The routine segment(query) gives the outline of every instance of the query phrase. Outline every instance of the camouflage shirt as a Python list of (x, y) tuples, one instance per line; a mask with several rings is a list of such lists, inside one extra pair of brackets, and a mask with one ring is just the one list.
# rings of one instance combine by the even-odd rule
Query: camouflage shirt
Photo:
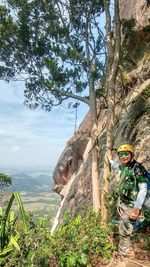
[(146, 174), (147, 172), (145, 168), (139, 163), (134, 160), (126, 165), (119, 165), (119, 168), (121, 172), (120, 175), (120, 180), (118, 188), (120, 197), (128, 201), (134, 201), (136, 200), (139, 189), (138, 188), (138, 183), (147, 183), (147, 179)]

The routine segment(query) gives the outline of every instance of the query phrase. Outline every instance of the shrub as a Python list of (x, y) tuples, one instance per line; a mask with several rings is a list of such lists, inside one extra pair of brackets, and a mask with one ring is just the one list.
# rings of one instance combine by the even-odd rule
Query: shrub
[(109, 230), (105, 228), (100, 225), (100, 215), (96, 215), (91, 211), (87, 211), (86, 217), (78, 216), (71, 220), (70, 221), (68, 217), (64, 225), (58, 227), (53, 236), (47, 226), (40, 223), (31, 227), (27, 233), (21, 232), (20, 230), (20, 236), (19, 243), (20, 251), (15, 250), (11, 255), (9, 262), (10, 266), (25, 266), (31, 267), (38, 266), (45, 267), (49, 266), (53, 267), (57, 266), (64, 267), (70, 267), (93, 266), (96, 264), (100, 263), (102, 259), (110, 259), (112, 252), (114, 249), (113, 243), (109, 236), (111, 236)]

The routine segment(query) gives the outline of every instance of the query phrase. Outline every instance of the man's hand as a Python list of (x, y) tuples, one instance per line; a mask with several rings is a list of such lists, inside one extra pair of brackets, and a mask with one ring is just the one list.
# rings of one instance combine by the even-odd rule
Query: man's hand
[(139, 217), (140, 209), (136, 208), (133, 208), (130, 212), (129, 217), (130, 215), (130, 219), (135, 220)]

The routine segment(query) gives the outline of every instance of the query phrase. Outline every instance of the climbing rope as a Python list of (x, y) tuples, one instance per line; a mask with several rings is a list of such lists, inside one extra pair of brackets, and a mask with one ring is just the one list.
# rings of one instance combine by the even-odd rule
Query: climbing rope
[(73, 108), (75, 108), (75, 120), (74, 129), (74, 133), (76, 133), (77, 127), (78, 111), (78, 107), (80, 104), (81, 103), (77, 102), (73, 105)]
[(80, 104), (81, 103), (77, 102), (75, 104), (71, 106), (67, 106), (67, 107), (61, 104), (60, 106), (61, 106), (66, 109), (70, 109), (68, 110), (72, 109), (70, 110), (75, 109), (75, 113), (74, 126), (74, 132), (75, 134), (77, 130), (77, 126), (78, 112), (78, 107)]

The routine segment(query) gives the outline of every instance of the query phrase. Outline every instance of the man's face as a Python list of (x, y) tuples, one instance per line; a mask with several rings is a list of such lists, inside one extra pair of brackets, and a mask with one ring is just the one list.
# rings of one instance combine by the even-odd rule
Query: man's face
[(133, 157), (131, 152), (127, 151), (123, 151), (125, 152), (119, 152), (118, 155), (119, 159), (122, 164), (126, 164), (130, 162), (131, 160), (132, 162)]

